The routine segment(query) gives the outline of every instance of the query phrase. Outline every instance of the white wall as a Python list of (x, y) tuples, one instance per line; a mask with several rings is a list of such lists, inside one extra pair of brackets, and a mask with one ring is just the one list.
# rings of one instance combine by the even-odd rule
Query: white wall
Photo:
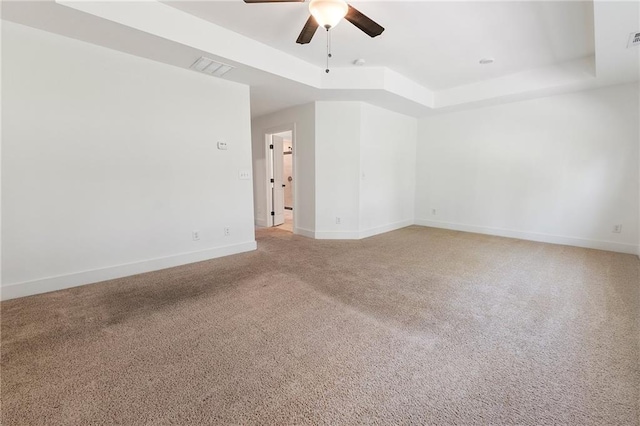
[[(248, 250), (255, 249), (251, 180), (239, 180), (239, 170), (251, 170), (249, 89), (245, 86), (3, 21), (2, 166), (2, 287), (4, 299), (107, 279)], [(227, 141), (228, 151), (216, 150), (216, 141)], [(192, 241), (192, 230), (200, 231), (200, 241)], [(224, 237), (223, 227), (230, 226), (232, 235)]]
[(295, 126), (296, 142), (294, 149), (296, 192), (294, 199), (295, 232), (318, 239), (357, 239), (413, 224), (415, 185), (415, 148), (417, 129), (417, 119), (359, 102), (319, 101), (253, 119), (252, 124), (255, 186), (254, 190), (256, 224), (263, 227), (268, 225), (264, 132), (280, 130)]
[[(415, 154), (417, 127), (417, 119), (360, 102), (316, 102), (316, 238), (359, 239), (413, 224), (415, 186)], [(336, 223), (336, 217), (340, 217), (340, 224)]]
[[(361, 110), (362, 102), (316, 102), (316, 238), (359, 238), (359, 198)], [(340, 224), (336, 223), (339, 216)]]
[[(634, 253), (638, 250), (639, 193), (638, 84), (629, 84), (572, 94), (556, 96), (425, 118), (419, 121), (417, 156), (416, 220), (419, 224)], [(613, 224), (623, 224), (622, 234), (612, 233)]]
[(252, 142), (254, 187), (255, 223), (259, 226), (268, 226), (270, 215), (267, 206), (266, 191), (267, 185), (265, 133), (283, 131), (291, 127), (294, 134), (294, 171), (295, 175), (294, 196), (294, 232), (312, 237), (315, 229), (315, 109), (315, 103), (310, 103), (252, 119)]
[[(3, 64), (2, 66), (3, 58), (3, 50), (2, 45), (4, 44), (2, 40), (4, 21), (0, 19), (0, 300), (2, 300), (2, 282), (3, 284), (2, 275), (2, 241), (1, 241), (3, 232), (2, 231), (2, 192), (1, 177), (3, 172), (2, 167), (2, 133), (3, 135), (2, 126), (2, 105), (3, 101), (2, 90), (2, 74)], [(2, 14), (2, 7), (0, 4), (0, 18)]]
[(393, 112), (368, 104), (362, 104), (360, 155), (360, 236), (364, 237), (413, 224), (416, 174), (416, 161), (417, 119)]

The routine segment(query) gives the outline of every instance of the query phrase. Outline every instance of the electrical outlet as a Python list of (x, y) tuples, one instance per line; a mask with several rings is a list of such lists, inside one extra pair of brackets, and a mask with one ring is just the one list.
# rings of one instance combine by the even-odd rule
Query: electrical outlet
[(227, 226), (225, 227), (224, 228), (224, 235), (226, 236), (230, 236), (230, 228), (231, 227)]
[(192, 232), (192, 237), (193, 241), (197, 241), (200, 240), (200, 231), (195, 230), (193, 231)]
[(341, 219), (340, 217), (336, 217), (335, 221), (337, 225), (341, 224)]
[(621, 233), (622, 227), (621, 223), (616, 225), (614, 225), (612, 232), (615, 233)]
[(436, 215), (436, 211), (437, 213), (436, 209), (432, 209), (432, 215)]

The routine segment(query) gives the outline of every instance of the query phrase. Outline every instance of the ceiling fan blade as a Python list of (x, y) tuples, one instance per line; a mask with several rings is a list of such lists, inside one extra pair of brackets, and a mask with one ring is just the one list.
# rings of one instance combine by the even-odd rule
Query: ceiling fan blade
[(295, 43), (301, 44), (305, 44), (309, 43), (312, 39), (316, 31), (319, 26), (313, 16), (309, 16), (309, 17)]
[(306, 0), (244, 0), (244, 2), (249, 4), (254, 3), (271, 3), (290, 2), (303, 2)]
[(344, 18), (371, 37), (375, 37), (381, 34), (384, 30), (384, 28), (366, 16), (350, 5), (348, 5), (348, 12)]

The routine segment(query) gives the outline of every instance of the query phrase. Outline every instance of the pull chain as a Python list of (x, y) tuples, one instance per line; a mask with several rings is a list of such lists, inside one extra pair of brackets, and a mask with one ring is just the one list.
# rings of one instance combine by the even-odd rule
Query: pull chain
[(331, 51), (331, 40), (330, 27), (326, 27), (327, 33), (327, 53), (326, 64), (326, 68), (325, 72), (329, 74), (329, 60), (332, 56)]

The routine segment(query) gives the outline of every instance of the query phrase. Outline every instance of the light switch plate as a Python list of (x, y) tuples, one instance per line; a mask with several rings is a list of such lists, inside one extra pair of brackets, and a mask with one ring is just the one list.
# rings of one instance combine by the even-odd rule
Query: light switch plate
[(247, 170), (240, 170), (239, 173), (239, 179), (242, 180), (247, 180), (251, 179), (251, 172)]
[(217, 141), (217, 148), (220, 150), (227, 150), (227, 144), (228, 143), (219, 141), (218, 143)]

